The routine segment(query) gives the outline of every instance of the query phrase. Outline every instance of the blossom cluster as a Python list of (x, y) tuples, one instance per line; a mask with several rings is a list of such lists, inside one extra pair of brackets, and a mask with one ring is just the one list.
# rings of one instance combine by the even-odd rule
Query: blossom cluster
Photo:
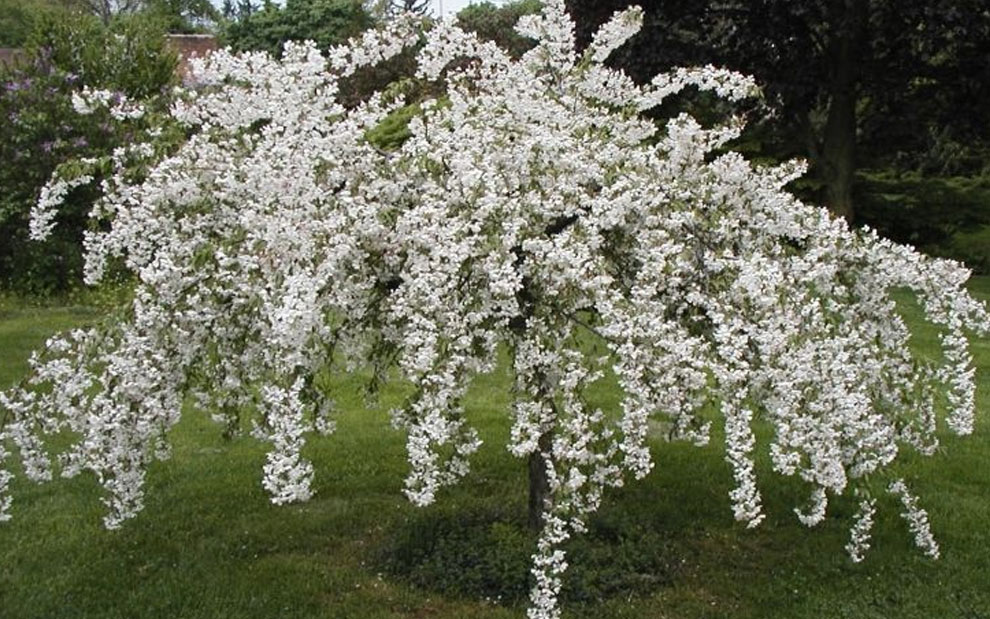
[(80, 92), (74, 92), (71, 99), (73, 108), (79, 115), (87, 115), (93, 113), (96, 109), (106, 108), (115, 120), (135, 120), (141, 118), (145, 112), (144, 107), (141, 103), (130, 100), (125, 94), (99, 89), (92, 89), (87, 86)]
[[(754, 458), (758, 436), (768, 436), (773, 470), (805, 480), (812, 499), (797, 515), (810, 526), (824, 519), (830, 497), (861, 488), (909, 446), (929, 455), (936, 443), (935, 393), (948, 393), (947, 427), (963, 435), (973, 429), (974, 385), (966, 331), (990, 333), (989, 313), (963, 288), (969, 272), (957, 263), (928, 258), (799, 201), (782, 188), (804, 171), (800, 163), (758, 167), (724, 147), (742, 128), (738, 118), (707, 128), (686, 113), (659, 123), (642, 114), (675, 92), (694, 87), (734, 100), (757, 94), (752, 79), (711, 67), (673, 71), (641, 86), (602, 63), (642, 24), (640, 8), (618, 12), (580, 55), (562, 0), (548, 0), (540, 14), (522, 19), (518, 30), (538, 43), (516, 62), (496, 46), (445, 22), (428, 32), (418, 57), (420, 78), (446, 80), (446, 97), (423, 104), (406, 141), (392, 152), (374, 147), (366, 135), (402, 103), (379, 95), (349, 109), (336, 100), (340, 78), (400, 51), (417, 37), (403, 22), (322, 55), (311, 45), (288, 44), (282, 62), (263, 54), (215, 54), (197, 64), (199, 91), (180, 98), (171, 113), (192, 135), (182, 148), (159, 159), (138, 183), (120, 171), (104, 182), (105, 197), (91, 215), (98, 221), (86, 240), (89, 279), (97, 281), (110, 261), (121, 260), (139, 278), (134, 303), (115, 325), (54, 339), (33, 361), (29, 383), (0, 396), (9, 417), (2, 434), (18, 446), (29, 475), (40, 480), (52, 474), (44, 438), (68, 429), (80, 438), (58, 457), (63, 475), (92, 469), (106, 489), (109, 527), (140, 510), (146, 463), (167, 454), (167, 436), (187, 396), (232, 428), (250, 419), (255, 435), (272, 442), (262, 482), (277, 504), (312, 496), (313, 465), (302, 455), (307, 432), (332, 430), (330, 395), (315, 386), (315, 376), (329, 366), (395, 365), (414, 393), (392, 418), (407, 435), (407, 497), (424, 506), (466, 474), (480, 438), (466, 420), (462, 399), (473, 376), (494, 370), (501, 350), (509, 350), (516, 384), (509, 451), (543, 459), (549, 488), (543, 527), (533, 559), (532, 619), (559, 617), (557, 598), (566, 566), (565, 541), (583, 528), (607, 489), (650, 472), (650, 421), (663, 420), (675, 437), (706, 444), (719, 410), (735, 486), (729, 497), (736, 518), (755, 527), (764, 517)], [(915, 291), (929, 320), (944, 329), (943, 359), (926, 364), (910, 357), (909, 332), (890, 295), (899, 287)], [(902, 481), (889, 486), (900, 497), (919, 546), (936, 557), (925, 514)], [(624, 393), (619, 411), (591, 408), (585, 395), (606, 372), (616, 376)], [(875, 506), (864, 501), (848, 550), (858, 560), (867, 546)], [(47, 230), (53, 199), (36, 208), (37, 230)], [(608, 354), (589, 355), (589, 341), (600, 342)], [(57, 195), (68, 179), (54, 179), (48, 195)]]

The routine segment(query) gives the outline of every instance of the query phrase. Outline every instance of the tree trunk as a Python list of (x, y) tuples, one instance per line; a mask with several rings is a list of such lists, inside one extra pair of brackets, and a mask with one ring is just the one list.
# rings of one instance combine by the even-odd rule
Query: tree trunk
[(544, 455), (550, 453), (552, 446), (552, 432), (546, 432), (539, 438), (537, 450), (530, 455), (528, 461), (529, 484), (528, 521), (529, 528), (534, 531), (541, 531), (545, 522), (544, 515), (546, 502), (549, 492), (549, 483)]
[(862, 0), (832, 0), (830, 7), (832, 32), (830, 62), (829, 106), (822, 146), (823, 179), (826, 186), (826, 204), (833, 213), (852, 223), (854, 216), (854, 209), (852, 192), (856, 166), (855, 155), (857, 122), (856, 114), (858, 74), (857, 67), (866, 18), (865, 9), (867, 4)]

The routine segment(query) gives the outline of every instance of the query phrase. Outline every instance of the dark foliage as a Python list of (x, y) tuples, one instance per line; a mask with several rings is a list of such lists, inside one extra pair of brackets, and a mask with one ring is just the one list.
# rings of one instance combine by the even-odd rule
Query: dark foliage
[[(385, 573), (419, 587), (465, 598), (490, 600), (496, 603), (511, 604), (524, 603), (533, 584), (528, 573), (536, 537), (524, 521), (525, 511), (521, 505), (475, 506), (471, 508), (436, 506), (417, 514), (389, 532), (377, 552), (376, 560)], [(566, 604), (593, 604), (613, 597), (652, 593), (671, 582), (674, 571), (669, 552), (670, 542), (662, 532), (636, 522), (632, 518), (615, 511), (599, 513), (590, 521), (588, 533), (571, 539), (567, 545), (569, 566), (560, 598)]]
[(29, 61), (22, 66), (0, 70), (0, 155), (0, 239), (0, 286), (36, 295), (60, 292), (77, 285), (81, 278), (82, 235), (88, 224), (86, 214), (98, 194), (93, 187), (79, 187), (68, 195), (53, 235), (45, 244), (28, 239), (28, 218), (41, 189), (59, 165), (70, 160), (107, 154), (116, 146), (126, 143), (133, 138), (106, 114), (81, 116), (72, 109), (71, 94), (84, 86), (112, 90), (133, 99), (143, 99), (165, 93), (173, 82), (176, 56), (166, 47), (162, 31), (154, 24), (136, 18), (122, 19), (107, 29), (96, 18), (80, 15), (70, 21), (55, 14), (42, 16), (30, 38)]
[(519, 57), (533, 46), (532, 41), (517, 34), (514, 29), (521, 16), (538, 13), (541, 8), (540, 0), (518, 0), (497, 6), (489, 1), (470, 5), (457, 13), (457, 22), (463, 29), (477, 33), (484, 40), (493, 41), (508, 52), (514, 57)]
[(227, 23), (223, 31), (223, 42), (236, 51), (266, 51), (275, 56), (279, 56), (286, 41), (313, 40), (321, 50), (343, 43), (372, 25), (373, 19), (360, 0), (286, 0), (284, 8), (272, 2), (267, 2), (257, 11), (251, 3), (242, 3), (236, 13), (236, 18)]

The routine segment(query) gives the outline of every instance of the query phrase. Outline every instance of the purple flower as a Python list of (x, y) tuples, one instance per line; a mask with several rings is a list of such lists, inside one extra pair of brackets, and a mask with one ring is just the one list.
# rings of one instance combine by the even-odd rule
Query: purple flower
[(5, 89), (10, 92), (15, 92), (21, 89), (21, 84), (17, 82), (9, 82), (5, 84)]
[(54, 143), (50, 141), (47, 141), (41, 144), (41, 146), (42, 150), (46, 153), (50, 153), (54, 147)]
[(79, 137), (74, 139), (72, 143), (75, 147), (79, 148), (83, 148), (87, 146), (88, 142), (85, 137)]

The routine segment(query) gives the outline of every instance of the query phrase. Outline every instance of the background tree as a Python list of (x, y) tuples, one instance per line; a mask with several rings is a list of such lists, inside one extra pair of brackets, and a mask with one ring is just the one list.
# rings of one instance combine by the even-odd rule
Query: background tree
[(520, 17), (538, 13), (542, 6), (540, 0), (518, 0), (497, 5), (487, 1), (469, 5), (456, 14), (456, 19), (461, 28), (475, 33), (482, 39), (492, 41), (517, 58), (533, 47), (533, 41), (517, 33), (515, 27)]
[(96, 16), (107, 27), (115, 17), (143, 13), (165, 21), (167, 31), (188, 32), (215, 22), (220, 13), (210, 0), (41, 0), (46, 3), (58, 5), (69, 10), (87, 13)]
[(240, 18), (248, 16), (254, 12), (258, 8), (252, 0), (238, 0), (236, 12), (236, 15)]
[(116, 15), (128, 14), (137, 12), (144, 8), (145, 4), (145, 0), (77, 0), (79, 4), (92, 14), (97, 16), (105, 25), (109, 25), (113, 17)]
[(379, 10), (383, 11), (385, 16), (394, 17), (403, 14), (414, 14), (424, 16), (430, 13), (432, 8), (433, 0), (381, 0)]
[(36, 27), (39, 16), (54, 12), (59, 14), (62, 19), (71, 19), (73, 14), (85, 11), (86, 7), (81, 0), (0, 0), (0, 47), (20, 48), (26, 46), (31, 33)]
[(39, 3), (32, 0), (0, 0), (0, 47), (13, 48), (18, 48), (24, 45), (33, 27), (35, 14), (39, 7)]
[(171, 33), (187, 33), (204, 32), (216, 24), (221, 19), (221, 13), (210, 0), (146, 0), (143, 10), (149, 17), (160, 20), (165, 30)]
[[(769, 124), (769, 142), (763, 145), (766, 153), (780, 158), (798, 154), (810, 158), (813, 174), (825, 189), (819, 197), (835, 212), (853, 220), (855, 171), (861, 167), (892, 164), (914, 166), (946, 150), (935, 145), (939, 135), (959, 144), (990, 144), (986, 107), (972, 110), (974, 102), (988, 100), (985, 42), (990, 31), (990, 12), (983, 2), (909, 2), (841, 0), (679, 2), (645, 2), (646, 26), (632, 44), (618, 54), (613, 62), (641, 81), (668, 67), (711, 62), (757, 76), (778, 116)], [(577, 20), (579, 41), (587, 43), (593, 30), (624, 3), (620, 0), (599, 2), (572, 0), (568, 3)], [(981, 156), (954, 157), (956, 170), (980, 168)]]
[(266, 51), (275, 56), (280, 56), (284, 44), (288, 41), (314, 40), (321, 50), (342, 43), (371, 26), (373, 22), (371, 15), (364, 7), (360, 0), (287, 0), (283, 8), (268, 0), (259, 9), (255, 10), (248, 4), (240, 8), (236, 19), (227, 24), (222, 34), (223, 41), (236, 51)]

